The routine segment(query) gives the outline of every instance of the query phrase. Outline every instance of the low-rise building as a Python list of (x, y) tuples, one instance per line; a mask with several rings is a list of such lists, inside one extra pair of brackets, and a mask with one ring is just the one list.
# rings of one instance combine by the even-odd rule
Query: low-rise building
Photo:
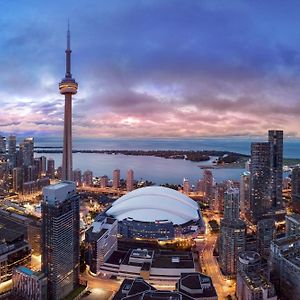
[(87, 257), (87, 261), (90, 267), (91, 272), (97, 275), (100, 271), (100, 268), (117, 248), (118, 221), (116, 219), (99, 215), (96, 219), (92, 226), (86, 231), (86, 235)]
[(289, 215), (286, 215), (285, 219), (286, 221), (286, 236), (292, 236), (290, 235), (300, 234), (300, 214), (294, 213)]
[(47, 279), (43, 273), (39, 272), (35, 272), (23, 266), (18, 266), (20, 267), (15, 268), (13, 272), (12, 281), (13, 283), (12, 294), (14, 297), (14, 299), (33, 300), (47, 300)]
[(280, 294), (280, 299), (294, 299), (295, 295), (300, 295), (300, 235), (294, 235), (285, 237), (272, 241), (271, 246), (270, 261), (271, 271), (272, 278), (274, 283)]
[(140, 277), (133, 279), (125, 279), (121, 285), (119, 289), (113, 298), (113, 300), (134, 299), (144, 300), (148, 299), (173, 300), (216, 300), (218, 299), (216, 291), (212, 283), (211, 278), (203, 274), (194, 272), (192, 273), (186, 273), (181, 275), (176, 285), (176, 289), (172, 291), (166, 290), (158, 290), (150, 284)]

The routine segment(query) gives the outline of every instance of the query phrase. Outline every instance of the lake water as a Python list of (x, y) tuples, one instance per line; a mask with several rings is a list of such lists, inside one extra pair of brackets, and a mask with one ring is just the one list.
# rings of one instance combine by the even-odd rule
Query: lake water
[[(183, 178), (188, 178), (193, 185), (203, 176), (203, 170), (199, 168), (199, 165), (207, 165), (208, 162), (197, 163), (183, 160), (174, 160), (155, 157), (135, 156), (79, 153), (73, 154), (73, 169), (79, 168), (83, 171), (88, 169), (92, 170), (95, 176), (107, 175), (110, 179), (112, 176), (112, 171), (118, 167), (121, 171), (121, 177), (125, 179), (127, 170), (131, 168), (134, 170), (135, 179), (144, 179), (150, 180), (158, 184), (166, 183), (175, 184), (182, 184)], [(229, 139), (159, 139), (73, 139), (73, 149), (124, 150), (136, 150), (134, 149), (146, 150), (224, 150), (248, 154), (250, 153), (250, 145), (252, 141), (263, 141), (263, 139), (239, 139), (235, 138)], [(215, 180), (218, 182), (228, 179), (238, 180), (244, 169), (212, 169)], [(286, 140), (284, 144), (284, 156), (290, 158), (300, 158), (300, 140)], [(62, 140), (53, 138), (49, 139), (36, 138), (36, 146), (54, 146), (58, 147), (62, 145)], [(55, 159), (56, 166), (60, 166), (62, 154), (45, 154), (45, 156)], [(35, 154), (39, 156), (43, 154)]]

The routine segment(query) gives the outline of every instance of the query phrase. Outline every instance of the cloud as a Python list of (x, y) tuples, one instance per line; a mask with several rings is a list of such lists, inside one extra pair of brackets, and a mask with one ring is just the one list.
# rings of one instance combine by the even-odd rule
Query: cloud
[(79, 84), (78, 94), (74, 98), (74, 134), (78, 136), (116, 137), (139, 136), (178, 137), (263, 134), (271, 127), (282, 128), (291, 135), (299, 136), (298, 118), (300, 111), (299, 97), (300, 91), (299, 55), (300, 43), (297, 30), (300, 22), (294, 5), (285, 5), (286, 15), (282, 13), (282, 5), (277, 1), (265, 1), (259, 5), (240, 1), (225, 2), (221, 8), (218, 1), (173, 0), (131, 1), (114, 0), (110, 2), (91, 0), (88, 5), (82, 1), (73, 2), (69, 1), (44, 3), (31, 0), (16, 4), (11, 1), (4, 3), (1, 12), (0, 25), (5, 29), (0, 38), (0, 103), (2, 107), (0, 124), (2, 132), (9, 132), (62, 135), (64, 97), (59, 96), (58, 83), (64, 75), (64, 59), (66, 16), (65, 11), (71, 16), (72, 42), (72, 72)]

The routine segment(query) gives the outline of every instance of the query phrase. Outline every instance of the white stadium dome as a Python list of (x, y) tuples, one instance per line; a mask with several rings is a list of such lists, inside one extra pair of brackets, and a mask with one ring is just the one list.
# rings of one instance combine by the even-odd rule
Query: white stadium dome
[(151, 186), (137, 189), (121, 197), (116, 201), (112, 205), (106, 213), (111, 216), (115, 217), (119, 221), (129, 218), (131, 218), (136, 221), (147, 222), (164, 221), (166, 220), (171, 222), (175, 225), (183, 224), (192, 220), (197, 220), (200, 218), (198, 205), (195, 201), (183, 194), (172, 189), (158, 186)]

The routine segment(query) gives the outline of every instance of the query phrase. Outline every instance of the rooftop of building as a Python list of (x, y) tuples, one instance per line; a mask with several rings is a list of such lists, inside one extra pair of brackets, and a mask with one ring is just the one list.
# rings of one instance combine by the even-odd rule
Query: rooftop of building
[(192, 273), (185, 273), (181, 274), (181, 278), (178, 282), (177, 287), (179, 291), (186, 294), (191, 297), (196, 298), (198, 298), (203, 297), (201, 298), (217, 297), (216, 289), (215, 288), (210, 277), (200, 273), (196, 272)]
[(49, 204), (53, 205), (58, 202), (63, 202), (71, 196), (75, 195), (76, 191), (76, 186), (74, 182), (70, 181), (63, 181), (56, 184), (46, 186), (43, 190), (43, 199)]
[[(148, 250), (148, 254), (147, 259), (151, 259), (153, 251), (154, 253), (153, 258), (151, 264), (151, 268), (160, 268), (181, 269), (186, 269), (186, 268), (190, 269), (194, 268), (194, 262), (192, 253), (188, 251), (172, 250)], [(106, 263), (110, 264), (121, 265), (119, 264), (127, 265), (142, 266), (144, 262), (138, 263), (133, 263), (129, 261), (132, 256), (132, 251), (136, 251), (138, 249), (131, 249), (126, 251), (116, 250), (112, 254), (106, 262)], [(139, 258), (143, 258), (141, 255)]]
[(238, 274), (244, 279), (244, 280), (248, 287), (252, 290), (261, 288), (266, 289), (273, 289), (273, 286), (266, 277), (262, 274), (258, 272), (249, 272), (243, 271)]
[(106, 212), (109, 215), (114, 217), (120, 221), (130, 218), (137, 221), (144, 222), (166, 221), (171, 222), (175, 225), (178, 224), (183, 224), (191, 220), (198, 220), (201, 216), (198, 205), (195, 201), (183, 194), (172, 189), (158, 186), (151, 186), (137, 189), (121, 197), (116, 201), (112, 205)]
[(295, 213), (291, 213), (293, 214), (286, 215), (286, 219), (287, 217), (289, 219), (297, 222), (300, 223), (300, 214)]
[(299, 242), (300, 240), (300, 235), (294, 235), (290, 236), (286, 236), (272, 241), (275, 245), (281, 247), (279, 246), (283, 246), (295, 243), (295, 242)]

